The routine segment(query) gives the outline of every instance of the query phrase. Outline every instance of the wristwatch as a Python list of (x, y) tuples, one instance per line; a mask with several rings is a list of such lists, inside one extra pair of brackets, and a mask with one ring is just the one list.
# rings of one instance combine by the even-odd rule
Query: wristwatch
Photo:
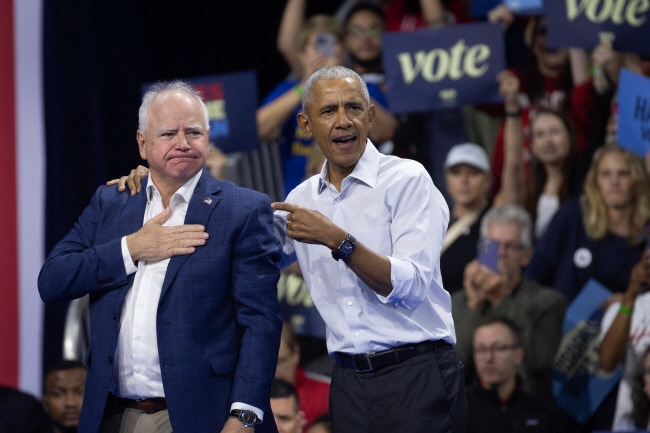
[(339, 246), (337, 249), (332, 251), (332, 257), (337, 261), (340, 259), (347, 260), (350, 256), (354, 250), (356, 246), (356, 239), (352, 235), (348, 233), (347, 237), (345, 239)]
[(239, 420), (247, 427), (253, 427), (257, 424), (261, 424), (261, 421), (253, 411), (250, 410), (234, 409), (230, 411), (230, 416)]

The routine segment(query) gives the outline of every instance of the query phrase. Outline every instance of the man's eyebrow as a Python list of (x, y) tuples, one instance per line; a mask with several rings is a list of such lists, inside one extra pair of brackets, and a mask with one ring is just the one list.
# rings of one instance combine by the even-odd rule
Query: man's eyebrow
[(338, 108), (338, 104), (330, 104), (322, 106), (319, 110), (320, 112), (328, 110), (336, 110), (334, 109)]
[(178, 129), (173, 127), (168, 127), (170, 128), (161, 128), (156, 132), (160, 135), (164, 134), (165, 133), (174, 133), (178, 131)]

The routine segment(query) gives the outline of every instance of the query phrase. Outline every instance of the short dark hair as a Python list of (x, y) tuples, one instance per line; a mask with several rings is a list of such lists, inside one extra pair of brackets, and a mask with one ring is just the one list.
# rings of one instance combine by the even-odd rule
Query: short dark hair
[(508, 328), (514, 338), (516, 346), (522, 346), (522, 340), (520, 327), (511, 319), (509, 317), (501, 315), (489, 315), (479, 320), (474, 330), (475, 331), (481, 327), (499, 324), (503, 325)]
[(274, 378), (272, 382), (270, 396), (271, 399), (280, 398), (286, 398), (293, 397), (295, 404), (296, 412), (300, 411), (299, 405), (299, 401), (298, 397), (297, 392), (293, 385), (281, 379)]
[(84, 371), (87, 370), (86, 365), (82, 362), (78, 360), (64, 360), (59, 361), (54, 364), (48, 369), (43, 382), (43, 387), (44, 393), (46, 389), (47, 379), (51, 374), (56, 372), (61, 371), (71, 370), (77, 368), (83, 369)]
[(78, 360), (60, 360), (48, 369), (48, 374), (58, 371), (68, 370), (76, 368), (80, 368), (86, 370), (86, 367), (84, 363)]
[(348, 12), (345, 17), (343, 21), (343, 27), (347, 28), (348, 23), (352, 16), (356, 13), (360, 11), (367, 11), (373, 13), (379, 17), (382, 21), (382, 23), (385, 23), (385, 17), (383, 11), (380, 6), (374, 3), (370, 2), (363, 1), (355, 4)]

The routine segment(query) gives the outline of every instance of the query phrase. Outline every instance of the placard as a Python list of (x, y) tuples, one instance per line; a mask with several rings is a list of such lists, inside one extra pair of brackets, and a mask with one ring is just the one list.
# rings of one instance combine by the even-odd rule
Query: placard
[(622, 375), (622, 368), (618, 368), (614, 373), (606, 375), (599, 370), (598, 353), (600, 326), (606, 307), (603, 303), (612, 293), (594, 279), (590, 279), (584, 286), (567, 310), (563, 326), (563, 337), (553, 367), (553, 391), (558, 405), (580, 423), (586, 423), (612, 389), (619, 381)]
[(426, 111), (470, 104), (501, 101), (496, 77), (498, 73), (505, 69), (505, 57), (503, 37), (499, 24), (480, 23), (460, 25), (439, 29), (429, 29), (403, 33), (390, 33), (382, 35), (383, 59), (385, 69), (387, 97), (390, 109), (394, 113)]
[[(257, 85), (256, 72), (252, 70), (232, 73), (185, 79), (183, 80), (198, 90), (204, 99), (208, 110), (210, 129), (210, 142), (225, 153), (248, 151), (257, 149), (259, 145), (256, 117), (257, 101)], [(152, 84), (143, 85), (142, 93), (144, 94)]]
[(650, 78), (645, 77), (634, 73), (626, 69), (622, 68), (619, 75), (618, 106), (617, 140), (620, 145), (637, 154), (644, 158), (650, 149)]
[(591, 49), (598, 45), (601, 40), (611, 42), (615, 50), (643, 54), (650, 54), (650, 44), (647, 39), (650, 32), (650, 0), (555, 0), (545, 2), (548, 29), (547, 38), (547, 46), (554, 48), (581, 47)]

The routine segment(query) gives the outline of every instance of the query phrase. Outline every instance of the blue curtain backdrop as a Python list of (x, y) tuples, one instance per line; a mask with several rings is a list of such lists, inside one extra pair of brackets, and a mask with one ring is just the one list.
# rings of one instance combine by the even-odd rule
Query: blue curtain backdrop
[[(276, 36), (285, 1), (275, 0), (230, 1), (220, 0), (171, 1), (157, 0), (89, 0), (45, 1), (43, 11), (44, 88), (47, 160), (46, 247), (48, 253), (73, 225), (97, 187), (112, 178), (125, 174), (141, 162), (135, 141), (141, 84), (155, 81), (209, 75), (251, 69), (257, 70), (260, 97), (267, 94), (289, 71), (276, 49)], [(44, 322), (43, 370), (61, 358), (63, 324), (67, 305), (46, 306)], [(309, 2), (308, 14), (334, 12), (341, 1)]]

